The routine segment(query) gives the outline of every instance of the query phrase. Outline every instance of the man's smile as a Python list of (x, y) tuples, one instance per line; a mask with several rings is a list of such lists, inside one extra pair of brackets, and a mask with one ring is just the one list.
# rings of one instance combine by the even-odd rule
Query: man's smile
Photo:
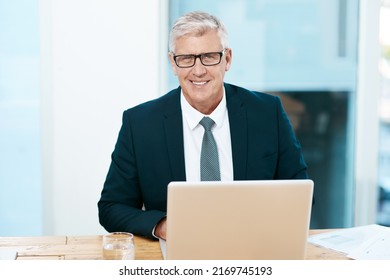
[(191, 83), (197, 86), (201, 86), (206, 84), (210, 81), (191, 81)]

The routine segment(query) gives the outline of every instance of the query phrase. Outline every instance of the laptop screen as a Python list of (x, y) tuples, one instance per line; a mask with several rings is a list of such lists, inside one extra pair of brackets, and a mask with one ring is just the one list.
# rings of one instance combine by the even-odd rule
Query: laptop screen
[(167, 230), (166, 255), (167, 259), (304, 259), (309, 228), (313, 193), (313, 180), (273, 180), (272, 181), (192, 182), (173, 182), (168, 185)]

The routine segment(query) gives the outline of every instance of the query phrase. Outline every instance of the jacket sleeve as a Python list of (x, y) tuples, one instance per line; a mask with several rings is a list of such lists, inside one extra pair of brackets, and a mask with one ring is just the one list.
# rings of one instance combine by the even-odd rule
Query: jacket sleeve
[(291, 124), (282, 106), (280, 99), (277, 96), (277, 106), (279, 143), (278, 146), (279, 151), (278, 154), (279, 154), (277, 170), (275, 179), (308, 179), (307, 167), (303, 157), (300, 144), (294, 132)]
[(164, 211), (154, 210), (145, 210), (143, 206), (143, 199), (139, 179), (139, 175), (132, 134), (130, 114), (124, 112), (122, 120), (122, 124), (115, 147), (111, 157), (111, 162), (98, 205), (99, 217), (99, 222), (108, 232), (121, 231), (129, 232), (139, 235), (154, 238), (152, 232), (155, 226), (166, 214)]

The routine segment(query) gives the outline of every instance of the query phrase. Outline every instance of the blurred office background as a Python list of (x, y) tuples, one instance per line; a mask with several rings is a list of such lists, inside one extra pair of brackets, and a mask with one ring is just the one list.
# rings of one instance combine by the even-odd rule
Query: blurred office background
[(177, 85), (167, 60), (167, 36), (174, 19), (190, 10), (204, 10), (219, 16), (227, 27), (233, 52), (233, 64), (225, 81), (280, 96), (302, 145), (310, 176), (315, 182), (316, 203), (312, 213), (311, 228), (337, 228), (376, 223), (390, 226), (390, 0), (197, 0), (146, 0), (138, 1), (116, 0), (0, 0), (0, 235), (37, 235), (94, 234), (104, 232), (98, 222), (96, 205), (108, 168), (124, 110), (141, 102), (160, 96)]

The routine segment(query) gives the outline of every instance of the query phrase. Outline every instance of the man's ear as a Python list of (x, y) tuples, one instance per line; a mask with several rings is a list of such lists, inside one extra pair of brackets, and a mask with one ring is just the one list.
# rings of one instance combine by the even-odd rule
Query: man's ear
[(230, 69), (232, 60), (232, 50), (229, 48), (227, 48), (225, 54), (226, 63), (225, 70), (226, 72)]
[(173, 56), (172, 52), (169, 52), (168, 55), (169, 61), (172, 69), (175, 76), (177, 76), (177, 68), (175, 62), (173, 58)]

